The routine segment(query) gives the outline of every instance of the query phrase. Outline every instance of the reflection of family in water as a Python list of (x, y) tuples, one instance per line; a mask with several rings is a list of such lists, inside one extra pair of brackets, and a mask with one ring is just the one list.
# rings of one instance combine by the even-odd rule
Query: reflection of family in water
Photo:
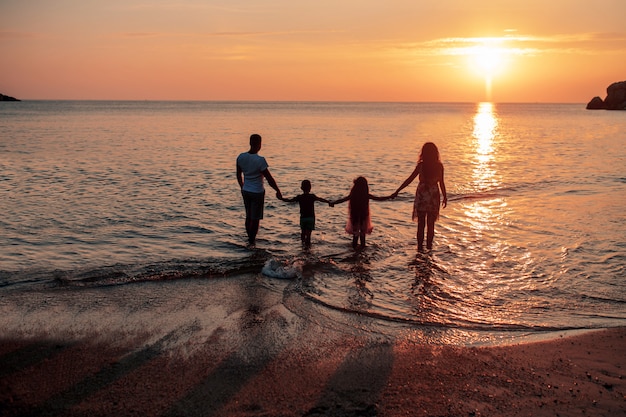
[(423, 145), (415, 168), (409, 176), (394, 193), (388, 196), (375, 196), (369, 193), (369, 186), (366, 178), (361, 176), (355, 179), (350, 193), (345, 197), (332, 201), (318, 197), (311, 192), (311, 183), (307, 180), (302, 181), (301, 189), (303, 193), (290, 199), (284, 198), (276, 182), (270, 173), (266, 159), (258, 154), (261, 148), (262, 140), (260, 135), (254, 133), (250, 138), (250, 150), (240, 154), (237, 159), (237, 179), (241, 189), (246, 213), (245, 225), (249, 244), (254, 245), (260, 221), (263, 217), (264, 201), (264, 178), (275, 191), (277, 198), (287, 202), (298, 202), (300, 207), (301, 240), (305, 246), (311, 245), (311, 234), (315, 227), (315, 214), (314, 205), (316, 201), (324, 202), (332, 206), (348, 201), (348, 218), (345, 229), (353, 238), (352, 243), (353, 249), (364, 248), (366, 244), (365, 235), (371, 233), (373, 228), (370, 216), (369, 205), (370, 200), (382, 201), (396, 198), (399, 192), (419, 177), (413, 208), (413, 220), (417, 222), (417, 238), (418, 250), (422, 252), (424, 238), (426, 233), (426, 249), (432, 249), (435, 222), (439, 215), (440, 206), (447, 207), (447, 197), (444, 179), (444, 167), (440, 160), (438, 149), (434, 143), (428, 142)]

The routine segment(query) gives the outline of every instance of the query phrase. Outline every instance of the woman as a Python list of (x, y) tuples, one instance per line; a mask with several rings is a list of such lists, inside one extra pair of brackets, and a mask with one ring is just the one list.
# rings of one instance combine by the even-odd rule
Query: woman
[(395, 198), (401, 190), (408, 186), (419, 175), (419, 183), (417, 188), (415, 197), (412, 217), (414, 221), (417, 219), (417, 235), (418, 251), (423, 251), (424, 229), (427, 228), (426, 239), (426, 248), (431, 251), (434, 234), (434, 226), (439, 214), (439, 209), (441, 204), (440, 191), (443, 196), (443, 207), (447, 207), (447, 197), (444, 179), (444, 167), (440, 160), (438, 149), (435, 144), (431, 142), (427, 142), (423, 146), (416, 166), (412, 173), (392, 195)]

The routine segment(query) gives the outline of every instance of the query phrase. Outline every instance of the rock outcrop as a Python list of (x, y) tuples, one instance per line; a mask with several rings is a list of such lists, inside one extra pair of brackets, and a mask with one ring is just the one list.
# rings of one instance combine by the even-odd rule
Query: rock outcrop
[(596, 96), (587, 104), (586, 109), (593, 110), (605, 109), (605, 105), (603, 99), (598, 96)]
[(8, 96), (1, 94), (0, 95), (0, 101), (20, 101), (20, 100), (13, 97)]
[(626, 81), (612, 83), (607, 89), (607, 97), (603, 100), (599, 97), (595, 97), (588, 103), (586, 108), (592, 110), (598, 109), (615, 110), (626, 110)]

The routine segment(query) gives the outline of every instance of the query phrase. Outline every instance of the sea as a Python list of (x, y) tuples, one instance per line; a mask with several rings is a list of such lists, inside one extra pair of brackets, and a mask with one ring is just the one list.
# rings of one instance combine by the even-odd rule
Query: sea
[[(0, 102), (0, 310), (3, 333), (27, 335), (43, 329), (51, 310), (73, 320), (101, 304), (113, 288), (120, 297), (131, 287), (150, 300), (150, 292), (162, 285), (193, 282), (195, 291), (254, 275), (256, 282), (282, 292), (285, 306), (296, 314), (312, 316), (332, 311), (346, 317), (365, 317), (381, 325), (453, 334), (460, 332), (546, 334), (626, 326), (626, 112), (588, 111), (582, 104), (309, 102), (121, 101), (44, 101)], [(431, 141), (439, 147), (449, 201), (437, 220), (433, 250), (417, 252), (416, 226), (411, 217), (416, 181), (391, 200), (370, 202), (374, 229), (364, 250), (353, 251), (351, 237), (344, 232), (348, 205), (316, 203), (316, 225), (310, 249), (301, 245), (298, 205), (280, 201), (267, 185), (264, 215), (255, 247), (247, 246), (243, 203), (236, 177), (235, 158), (248, 147), (251, 133), (263, 135), (263, 155), (285, 198), (297, 196), (302, 179), (310, 179), (314, 195), (332, 200), (347, 196), (356, 176), (367, 177), (372, 195), (388, 196), (413, 172), (422, 144)], [(146, 314), (168, 315), (181, 305), (145, 302), (134, 306)], [(68, 293), (80, 297), (80, 307), (65, 301)]]

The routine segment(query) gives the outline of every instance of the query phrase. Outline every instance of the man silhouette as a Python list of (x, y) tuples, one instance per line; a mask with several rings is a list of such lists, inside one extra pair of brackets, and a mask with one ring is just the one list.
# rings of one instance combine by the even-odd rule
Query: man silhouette
[(276, 192), (277, 199), (283, 198), (279, 188), (269, 170), (265, 158), (258, 154), (262, 145), (262, 139), (260, 135), (253, 133), (250, 137), (250, 148), (248, 152), (241, 153), (237, 158), (237, 180), (241, 189), (246, 213), (245, 225), (249, 243), (251, 246), (255, 244), (256, 236), (258, 232), (260, 221), (263, 217), (265, 189), (264, 188), (264, 177), (268, 183)]

